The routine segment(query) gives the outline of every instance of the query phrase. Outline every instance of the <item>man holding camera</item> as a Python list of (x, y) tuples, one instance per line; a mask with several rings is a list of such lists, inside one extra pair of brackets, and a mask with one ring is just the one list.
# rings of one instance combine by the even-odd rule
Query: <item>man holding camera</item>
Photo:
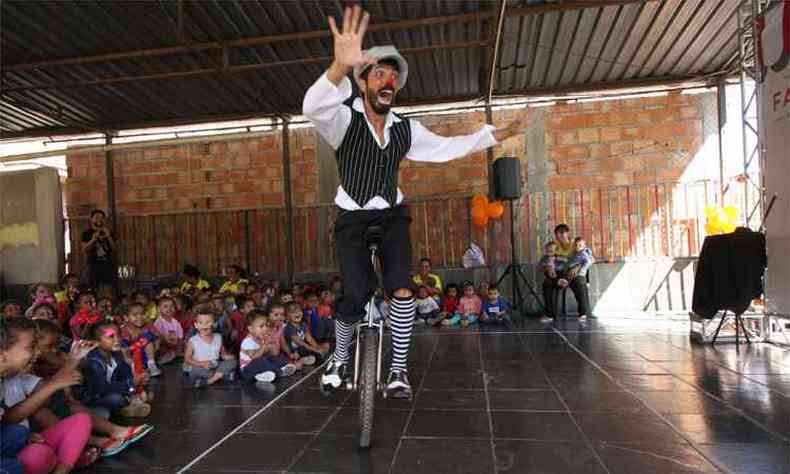
[(115, 245), (111, 231), (106, 226), (106, 214), (101, 210), (97, 209), (91, 212), (91, 227), (83, 232), (81, 239), (83, 252), (87, 253), (88, 280), (91, 287), (97, 290), (104, 285), (112, 288), (115, 293), (117, 289), (117, 268), (113, 253)]

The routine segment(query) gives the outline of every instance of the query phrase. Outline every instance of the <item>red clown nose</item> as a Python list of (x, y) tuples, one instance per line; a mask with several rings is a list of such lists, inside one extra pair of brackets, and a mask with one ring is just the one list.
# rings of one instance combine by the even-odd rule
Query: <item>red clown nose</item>
[(391, 75), (389, 79), (386, 84), (386, 85), (391, 87), (394, 91), (396, 83), (395, 77)]

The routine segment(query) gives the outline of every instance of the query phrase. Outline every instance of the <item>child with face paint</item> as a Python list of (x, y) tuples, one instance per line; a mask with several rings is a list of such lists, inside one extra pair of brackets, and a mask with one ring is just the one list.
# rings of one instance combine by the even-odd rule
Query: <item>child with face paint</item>
[(216, 383), (224, 379), (231, 381), (235, 381), (235, 370), (237, 365), (235, 357), (226, 350), (222, 343), (222, 336), (214, 331), (214, 325), (216, 314), (215, 310), (207, 304), (194, 309), (196, 334), (190, 338), (186, 346), (184, 358), (184, 369), (189, 375), (194, 388), (199, 388)]
[(125, 323), (121, 331), (122, 346), (127, 349), (131, 358), (135, 373), (141, 373), (147, 370), (149, 376), (154, 377), (158, 376), (162, 374), (161, 370), (158, 368), (155, 356), (159, 343), (156, 333), (153, 327), (147, 324), (147, 320), (144, 311), (143, 305), (139, 303), (132, 303), (127, 309), (127, 313), (125, 317)]
[(145, 417), (150, 413), (151, 407), (135, 394), (135, 387), (147, 383), (149, 374), (145, 373), (135, 376), (122, 351), (120, 330), (115, 324), (108, 322), (101, 322), (91, 326), (89, 333), (90, 340), (96, 343), (97, 347), (90, 352), (80, 366), (85, 379), (85, 383), (80, 390), (76, 390), (78, 397), (85, 406), (92, 407), (100, 407), (127, 417)]
[(86, 338), (88, 328), (92, 325), (96, 324), (103, 319), (96, 309), (95, 298), (90, 292), (82, 292), (77, 299), (77, 304), (76, 313), (69, 319), (69, 326), (71, 330), (72, 338), (76, 341)]

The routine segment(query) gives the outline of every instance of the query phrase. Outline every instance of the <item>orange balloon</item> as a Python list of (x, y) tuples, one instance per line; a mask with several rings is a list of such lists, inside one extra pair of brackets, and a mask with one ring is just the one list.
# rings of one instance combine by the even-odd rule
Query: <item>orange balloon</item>
[(482, 217), (473, 217), (472, 221), (475, 226), (480, 227), (485, 227), (488, 223), (489, 219), (487, 215), (483, 215)]
[(485, 208), (489, 202), (487, 196), (478, 194), (480, 195), (475, 195), (472, 200), (472, 206), (475, 207), (479, 206)]
[(489, 203), (486, 208), (486, 214), (489, 218), (496, 219), (500, 218), (504, 213), (504, 207), (502, 203), (498, 201), (494, 201)]
[(483, 217), (487, 217), (487, 208), (484, 206), (473, 206), (471, 210), (471, 215), (473, 218), (482, 219)]

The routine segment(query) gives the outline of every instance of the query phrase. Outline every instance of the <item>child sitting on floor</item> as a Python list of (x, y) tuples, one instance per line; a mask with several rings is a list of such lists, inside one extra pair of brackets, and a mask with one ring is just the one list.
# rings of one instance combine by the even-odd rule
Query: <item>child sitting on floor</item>
[(238, 310), (229, 315), (228, 322), (230, 329), (230, 341), (233, 345), (234, 350), (239, 350), (242, 341), (247, 335), (247, 317), (251, 311), (255, 310), (255, 304), (253, 300), (245, 296), (237, 296)]
[[(24, 373), (35, 359), (36, 351), (36, 326), (31, 320), (20, 318), (10, 319), (0, 319), (0, 471), (12, 473), (69, 473), (74, 469), (88, 465), (95, 461), (99, 454), (98, 449), (84, 451), (92, 430), (91, 418), (85, 413), (75, 414), (57, 422), (40, 433), (33, 433), (23, 422), (41, 408), (56, 391), (78, 384), (81, 376), (73, 367), (93, 346), (84, 342), (77, 344), (71, 356), (76, 362), (61, 370), (51, 379), (35, 388), (36, 396), (31, 396), (22, 389), (22, 399), (13, 400), (9, 407), (6, 399), (7, 387), (13, 395), (16, 376)], [(10, 381), (11, 387), (6, 386)]]
[(451, 326), (458, 323), (460, 320), (457, 310), (459, 300), (458, 295), (458, 286), (452, 282), (446, 287), (441, 310), (438, 316), (437, 323), (447, 326)]
[(122, 353), (120, 330), (112, 322), (100, 322), (90, 327), (90, 340), (96, 343), (96, 348), (91, 351), (81, 363), (80, 367), (84, 377), (84, 385), (77, 391), (79, 400), (87, 407), (98, 407), (106, 409), (112, 413), (116, 411), (126, 417), (145, 417), (150, 414), (151, 406), (143, 401), (143, 397), (135, 392), (135, 387), (145, 385), (148, 380), (148, 374), (144, 372), (138, 375), (134, 375), (131, 367)]
[(159, 342), (154, 328), (146, 323), (146, 317), (144, 313), (144, 306), (140, 303), (133, 303), (127, 307), (127, 313), (124, 319), (125, 323), (121, 330), (121, 336), (122, 346), (128, 350), (132, 360), (134, 372), (139, 373), (147, 370), (149, 376), (154, 377), (160, 376), (163, 372), (158, 368), (155, 356), (158, 349)]
[(439, 310), (439, 306), (436, 300), (431, 295), (427, 286), (425, 285), (419, 285), (416, 301), (416, 308), (415, 323), (432, 325), (436, 323)]
[(186, 345), (184, 369), (189, 373), (190, 380), (195, 388), (199, 388), (216, 383), (223, 379), (235, 381), (236, 358), (226, 350), (222, 343), (222, 336), (214, 331), (216, 312), (211, 306), (200, 306), (194, 310), (197, 334), (191, 337)]
[(460, 319), (461, 325), (465, 328), (477, 322), (481, 313), (482, 307), (482, 302), (479, 296), (475, 292), (474, 284), (470, 281), (464, 282), (464, 294), (460, 299), (458, 305), (458, 312), (460, 315)]
[(183, 329), (179, 320), (175, 319), (176, 307), (174, 299), (168, 296), (164, 296), (159, 299), (157, 303), (159, 315), (153, 325), (153, 329), (158, 336), (160, 341), (158, 354), (159, 354), (158, 364), (163, 365), (170, 363), (176, 358), (183, 355), (184, 349), (184, 338)]
[(73, 340), (77, 341), (86, 337), (86, 332), (89, 326), (100, 322), (101, 317), (96, 310), (94, 296), (87, 292), (82, 292), (77, 299), (77, 312), (70, 318), (69, 323)]
[(299, 359), (306, 359), (302, 362), (306, 365), (313, 365), (317, 360), (321, 360), (325, 354), (329, 353), (330, 343), (317, 343), (312, 336), (306, 322), (304, 321), (302, 307), (295, 303), (291, 303), (286, 306), (286, 313), (288, 322), (285, 326), (283, 333), (284, 341), (291, 353), (297, 355)]
[(493, 284), (489, 285), (487, 299), (483, 302), (481, 318), (481, 322), (488, 323), (503, 323), (509, 321), (508, 311), (509, 309), (509, 304), (501, 297), (497, 287)]
[(263, 311), (253, 310), (247, 315), (248, 333), (241, 345), (239, 358), (242, 378), (246, 380), (256, 380), (260, 382), (272, 382), (279, 377), (285, 377), (295, 374), (297, 366), (290, 363), (287, 357), (280, 352), (279, 344), (272, 337), (274, 325)]
[(333, 296), (330, 291), (325, 289), (320, 294), (320, 301), (317, 307), (317, 312), (320, 317), (325, 318), (331, 318), (332, 314), (332, 308)]

